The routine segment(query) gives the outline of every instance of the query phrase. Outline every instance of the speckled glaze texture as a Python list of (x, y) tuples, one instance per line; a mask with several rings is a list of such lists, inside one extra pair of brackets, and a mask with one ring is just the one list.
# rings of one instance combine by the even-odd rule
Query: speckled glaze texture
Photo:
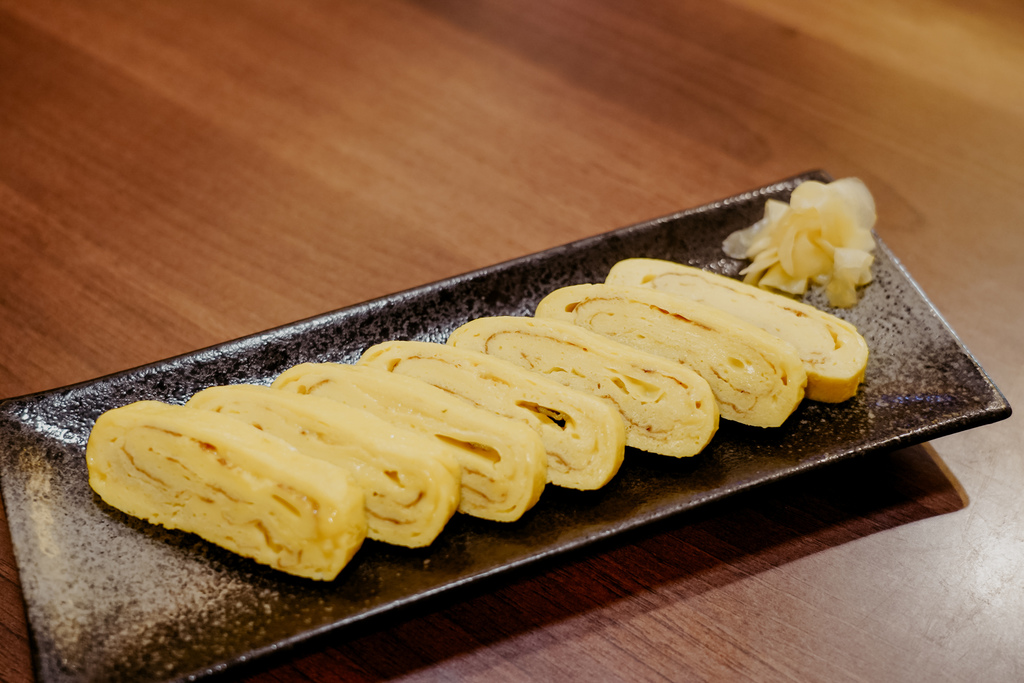
[[(829, 177), (818, 171), (721, 201), (193, 353), (70, 387), (8, 401), (0, 405), (0, 480), (26, 603), (39, 681), (93, 681), (195, 680), (227, 672), (237, 665), (324, 634), (344, 639), (346, 630), (372, 619), (378, 624), (400, 618), (408, 605), (679, 513), (705, 503), (844, 458), (912, 444), (1009, 417), (1011, 407), (883, 243), (876, 254), (875, 279), (856, 308), (834, 312), (855, 324), (868, 341), (871, 354), (865, 385), (854, 399), (838, 405), (805, 402), (781, 429), (765, 430), (725, 422), (707, 450), (695, 458), (681, 461), (629, 450), (620, 474), (603, 490), (584, 492), (548, 487), (539, 504), (518, 523), (496, 524), (457, 515), (430, 548), (413, 550), (368, 542), (336, 581), (326, 584), (290, 577), (233, 555), (186, 533), (170, 532), (129, 517), (103, 504), (89, 489), (83, 451), (93, 422), (102, 411), (144, 398), (180, 403), (207, 385), (246, 382), (267, 383), (289, 366), (306, 361), (354, 362), (367, 346), (390, 339), (445, 340), (450, 331), (469, 319), (489, 315), (528, 315), (547, 292), (563, 285), (602, 281), (614, 262), (629, 257), (665, 258), (735, 276), (743, 264), (722, 255), (720, 242), (730, 232), (760, 219), (765, 198), (785, 199), (800, 181)], [(809, 303), (822, 307), (825, 299), (812, 296)]]

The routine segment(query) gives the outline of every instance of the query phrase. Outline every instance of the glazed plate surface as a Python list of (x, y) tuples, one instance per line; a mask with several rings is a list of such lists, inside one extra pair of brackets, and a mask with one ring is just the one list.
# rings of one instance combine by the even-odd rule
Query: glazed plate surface
[[(724, 422), (709, 447), (696, 458), (681, 461), (630, 450), (614, 482), (600, 491), (578, 492), (548, 486), (538, 505), (516, 524), (497, 524), (457, 515), (431, 547), (412, 551), (368, 541), (336, 581), (325, 584), (291, 577), (226, 552), (189, 534), (170, 532), (129, 517), (101, 503), (88, 486), (84, 450), (91, 426), (102, 411), (145, 398), (179, 403), (210, 385), (247, 382), (266, 384), (288, 367), (306, 361), (354, 362), (367, 346), (390, 339), (445, 340), (450, 331), (468, 320), (489, 315), (530, 315), (537, 302), (552, 289), (571, 284), (602, 281), (613, 263), (627, 257), (661, 257), (735, 276), (744, 264), (723, 256), (720, 246), (725, 235), (760, 218), (766, 198), (786, 199), (799, 181), (830, 178), (817, 171), (710, 204), (185, 355), (69, 387), (7, 401), (0, 406), (0, 479), (28, 615), (37, 675), (39, 681), (152, 681), (205, 678), (231, 670), (233, 666), (328, 633), (340, 640), (355, 625), (401, 619), (404, 607), (673, 515), (708, 502), (849, 457), (905, 446), (999, 420), (1011, 414), (1006, 400), (882, 242), (876, 252), (875, 279), (856, 308), (836, 313), (855, 324), (868, 341), (871, 354), (865, 383), (856, 398), (839, 405), (805, 402), (783, 427), (769, 431)], [(811, 296), (807, 301), (822, 307), (825, 300)]]

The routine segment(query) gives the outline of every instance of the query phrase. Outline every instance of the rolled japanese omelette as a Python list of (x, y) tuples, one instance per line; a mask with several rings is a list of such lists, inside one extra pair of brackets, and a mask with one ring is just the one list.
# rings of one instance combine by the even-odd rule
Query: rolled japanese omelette
[(108, 504), (128, 514), (165, 527), (190, 532), (231, 551), (290, 574), (320, 580), (333, 580), (362, 545), (367, 527), (363, 492), (345, 469), (302, 454), (286, 442), (234, 418), (199, 409), (144, 400), (105, 412), (97, 420), (87, 443), (86, 458), (91, 488)]
[(826, 312), (788, 297), (727, 277), (682, 264), (657, 259), (636, 258), (620, 261), (613, 266), (606, 279), (606, 284), (621, 286), (639, 286), (703, 303), (736, 316), (792, 344), (798, 352), (807, 374), (806, 399), (827, 402), (842, 402), (854, 396), (864, 378), (869, 353), (867, 344), (854, 325)]
[(622, 462), (625, 445), (625, 427), (619, 413), (613, 405), (588, 393), (572, 389), (500, 358), (443, 344), (413, 341), (390, 341), (371, 347), (364, 352), (358, 363), (417, 378), (464, 399), (479, 407), (528, 424), (541, 436), (548, 456), (548, 482), (555, 485), (584, 490), (600, 489), (616, 474)]
[(507, 360), (577, 390), (590, 393), (614, 405), (625, 423), (627, 445), (653, 453), (676, 457), (689, 457), (697, 454), (708, 444), (718, 427), (718, 407), (708, 383), (691, 370), (664, 358), (643, 352), (566, 322), (522, 317), (484, 317), (465, 323), (450, 335), (448, 343), (458, 348), (481, 352)]
[(719, 405), (722, 418), (757, 427), (779, 427), (799, 404), (804, 396), (807, 378), (801, 360), (792, 345), (735, 316), (709, 306), (641, 287), (626, 287), (603, 284), (586, 284), (561, 288), (549, 294), (537, 306), (535, 317), (572, 323), (643, 351), (664, 357), (689, 368), (707, 380)]
[(537, 502), (547, 481), (547, 456), (539, 435), (527, 425), (479, 408), (421, 380), (370, 367), (333, 363), (305, 363), (286, 370), (272, 384), (274, 389), (332, 399), (370, 412), (384, 420), (427, 434), (445, 446), (459, 463), (462, 470), (460, 512), (485, 519), (508, 522), (517, 520)]
[(409, 547), (427, 546), (439, 535), (459, 505), (461, 468), (449, 450), (436, 440), (385, 421), (366, 411), (320, 397), (280, 391), (264, 386), (239, 384), (212, 387), (195, 394), (186, 405), (239, 419), (269, 434), (280, 437), (305, 454), (345, 468), (364, 491), (369, 538), (391, 544)]

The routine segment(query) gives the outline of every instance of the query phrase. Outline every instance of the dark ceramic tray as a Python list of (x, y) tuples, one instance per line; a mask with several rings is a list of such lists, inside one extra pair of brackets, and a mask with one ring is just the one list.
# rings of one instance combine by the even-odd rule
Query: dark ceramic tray
[(100, 412), (141, 398), (180, 402), (208, 385), (244, 382), (267, 383), (290, 365), (306, 361), (354, 361), (367, 346), (388, 339), (444, 340), (452, 329), (472, 318), (488, 315), (529, 315), (543, 294), (559, 286), (602, 280), (613, 263), (627, 257), (661, 257), (736, 275), (742, 264), (723, 256), (720, 242), (730, 232), (759, 219), (766, 197), (783, 198), (803, 179), (829, 179), (824, 173), (812, 173), (708, 205), (612, 232), (235, 341), (74, 386), (11, 400), (0, 405), (0, 479), (27, 609), (37, 675), (39, 681), (129, 681), (203, 678), (328, 632), (341, 639), (352, 626), (401, 619), (404, 607), (501, 573), (613, 536), (714, 500), (852, 456), (913, 444), (1002, 419), (1011, 414), (1008, 403), (883, 243), (878, 247), (874, 281), (857, 308), (837, 312), (860, 328), (872, 351), (865, 385), (856, 398), (838, 406), (805, 402), (781, 429), (763, 430), (725, 422), (711, 444), (699, 457), (683, 461), (630, 451), (617, 478), (602, 491), (580, 492), (548, 487), (539, 504), (518, 523), (500, 525), (457, 515), (430, 549), (408, 550), (368, 541), (336, 581), (325, 584), (289, 577), (233, 555), (188, 534), (166, 531), (128, 517), (102, 504), (89, 488), (83, 454), (90, 428)]

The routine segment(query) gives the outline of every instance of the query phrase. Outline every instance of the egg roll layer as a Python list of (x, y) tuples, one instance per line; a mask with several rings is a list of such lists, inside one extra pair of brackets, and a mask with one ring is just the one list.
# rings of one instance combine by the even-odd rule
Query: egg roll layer
[(459, 348), (490, 354), (539, 373), (570, 388), (592, 394), (614, 405), (622, 417), (626, 430), (626, 444), (648, 452), (677, 457), (694, 456), (708, 444), (718, 427), (718, 408), (708, 383), (691, 370), (667, 359), (643, 352), (566, 322), (519, 317), (489, 317), (470, 321), (453, 332), (447, 343)]
[(277, 378), (272, 386), (276, 389), (328, 398), (368, 411), (382, 419), (430, 435), (446, 446), (462, 467), (460, 512), (495, 521), (513, 521), (519, 518), (538, 501), (547, 479), (547, 458), (541, 439), (532, 429), (521, 423), (475, 407), (465, 401), (423, 381), (370, 367), (331, 363), (308, 363), (293, 367)]
[(461, 469), (453, 456), (436, 440), (397, 426), (360, 409), (321, 397), (278, 391), (268, 387), (243, 384), (211, 387), (196, 394), (186, 405), (236, 418), (285, 440), (303, 453), (347, 469), (365, 494), (369, 538), (391, 544), (409, 547), (429, 546), (459, 506)]
[(367, 529), (363, 492), (352, 480), (347, 471), (329, 463), (307, 457), (282, 440), (230, 417), (192, 408), (145, 400), (101, 414), (91, 432), (86, 453), (90, 487), (108, 504), (128, 514), (165, 527), (190, 532), (231, 551), (287, 573), (318, 580), (333, 580), (362, 544)]
[(594, 284), (571, 286), (554, 291), (542, 300), (536, 310), (537, 317), (561, 320), (583, 327), (640, 350), (662, 356), (692, 369), (709, 383), (719, 405), (721, 417), (752, 426), (773, 427), (781, 425), (805, 396), (806, 372), (793, 346), (732, 315), (702, 304), (643, 288)]
[(547, 452), (548, 483), (583, 490), (602, 488), (616, 473), (622, 462), (625, 445), (625, 427), (617, 410), (611, 404), (590, 394), (575, 390), (502, 359), (448, 345), (411, 341), (391, 341), (371, 347), (362, 356), (358, 364), (375, 367), (422, 380), (484, 409), (528, 424), (540, 435)]
[(867, 343), (853, 325), (835, 316), (798, 301), (734, 279), (681, 264), (662, 260), (637, 258), (621, 261), (613, 266), (606, 279), (606, 284), (622, 286), (641, 286), (708, 305), (736, 316), (793, 345), (800, 357), (807, 374), (806, 399), (827, 402), (842, 402), (854, 396), (864, 379), (869, 353)]

